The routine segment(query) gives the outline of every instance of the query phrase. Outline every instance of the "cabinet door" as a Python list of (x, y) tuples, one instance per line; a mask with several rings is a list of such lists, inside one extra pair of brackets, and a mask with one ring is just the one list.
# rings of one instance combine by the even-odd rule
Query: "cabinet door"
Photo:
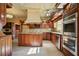
[(45, 31), (43, 34), (43, 39), (46, 40), (47, 40), (46, 33)]
[(8, 36), (0, 38), (0, 55), (3, 56), (8, 56), (12, 55), (12, 36)]
[(21, 45), (22, 39), (21, 33), (20, 35), (19, 33), (18, 40), (18, 45)]
[(6, 4), (4, 3), (0, 3), (0, 21), (4, 26), (6, 23), (6, 16), (5, 18), (6, 14)]
[(52, 34), (52, 41), (55, 46), (56, 44), (56, 34)]
[(6, 55), (8, 56), (12, 55), (12, 37), (11, 36), (7, 36), (6, 39)]
[(32, 46), (33, 44), (33, 34), (29, 34), (28, 37), (27, 41), (29, 46)]
[(22, 40), (21, 45), (24, 45), (25, 41), (24, 40), (25, 38), (23, 34), (21, 35), (22, 37), (21, 42)]
[(37, 34), (39, 35), (36, 35), (36, 38), (37, 46), (41, 46), (42, 44), (42, 39), (41, 34)]
[(0, 55), (1, 57), (2, 47), (2, 42), (0, 38)]
[(6, 42), (5, 38), (1, 38), (2, 40), (2, 50), (1, 54), (2, 56), (6, 56)]
[(26, 40), (30, 40), (28, 38), (29, 36), (25, 34), (23, 36), (24, 40), (23, 38), (24, 45), (28, 45), (28, 41)]
[(47, 33), (46, 36), (47, 40), (50, 40), (50, 33)]

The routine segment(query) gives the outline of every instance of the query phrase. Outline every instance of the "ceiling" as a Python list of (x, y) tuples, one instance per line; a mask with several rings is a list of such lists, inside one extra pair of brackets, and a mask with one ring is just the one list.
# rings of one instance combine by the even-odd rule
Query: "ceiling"
[(16, 3), (18, 4), (13, 4), (14, 6), (20, 9), (30, 9), (28, 8), (33, 9), (46, 9), (53, 8), (55, 4), (56, 3)]
[[(37, 20), (35, 20), (34, 21), (38, 20), (37, 21), (39, 21), (40, 20), (41, 22), (40, 17), (40, 15), (43, 14), (43, 11), (49, 9), (53, 9), (51, 10), (55, 9), (55, 3), (13, 3), (13, 4), (12, 8), (7, 9), (7, 13), (14, 15), (15, 17), (26, 18), (28, 16), (27, 20), (28, 19), (33, 19), (31, 20), (35, 19)], [(35, 18), (35, 16), (36, 16), (36, 17)]]

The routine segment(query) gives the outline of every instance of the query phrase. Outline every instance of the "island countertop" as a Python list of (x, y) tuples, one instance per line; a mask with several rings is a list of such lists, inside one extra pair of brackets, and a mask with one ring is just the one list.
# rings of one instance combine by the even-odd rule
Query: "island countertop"
[(51, 32), (51, 30), (49, 29), (25, 29), (19, 34), (43, 34), (45, 32)]

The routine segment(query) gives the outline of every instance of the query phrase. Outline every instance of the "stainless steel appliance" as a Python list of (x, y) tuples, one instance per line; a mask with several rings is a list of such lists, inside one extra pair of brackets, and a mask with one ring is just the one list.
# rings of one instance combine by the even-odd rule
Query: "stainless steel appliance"
[(69, 51), (74, 55), (77, 55), (77, 13), (75, 13), (71, 15), (64, 18), (63, 25), (63, 35), (64, 33), (63, 38), (63, 47)]
[(68, 36), (78, 37), (76, 35), (76, 31), (77, 27), (76, 29), (77, 20), (76, 22), (77, 14), (78, 13), (75, 13), (71, 15), (64, 18), (63, 25), (63, 29), (64, 35), (70, 35)]
[(56, 46), (59, 50), (60, 48), (60, 35), (58, 33), (56, 36), (57, 40), (56, 38)]
[(77, 52), (77, 38), (72, 37), (68, 36), (63, 36), (63, 47), (67, 49), (69, 51), (74, 55), (78, 55), (76, 54)]

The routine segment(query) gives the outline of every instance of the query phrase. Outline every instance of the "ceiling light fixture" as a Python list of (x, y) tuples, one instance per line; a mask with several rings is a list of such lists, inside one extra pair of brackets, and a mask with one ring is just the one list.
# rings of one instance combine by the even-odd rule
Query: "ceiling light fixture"
[(9, 14), (7, 14), (6, 17), (10, 19), (14, 18), (13, 17), (13, 15)]

